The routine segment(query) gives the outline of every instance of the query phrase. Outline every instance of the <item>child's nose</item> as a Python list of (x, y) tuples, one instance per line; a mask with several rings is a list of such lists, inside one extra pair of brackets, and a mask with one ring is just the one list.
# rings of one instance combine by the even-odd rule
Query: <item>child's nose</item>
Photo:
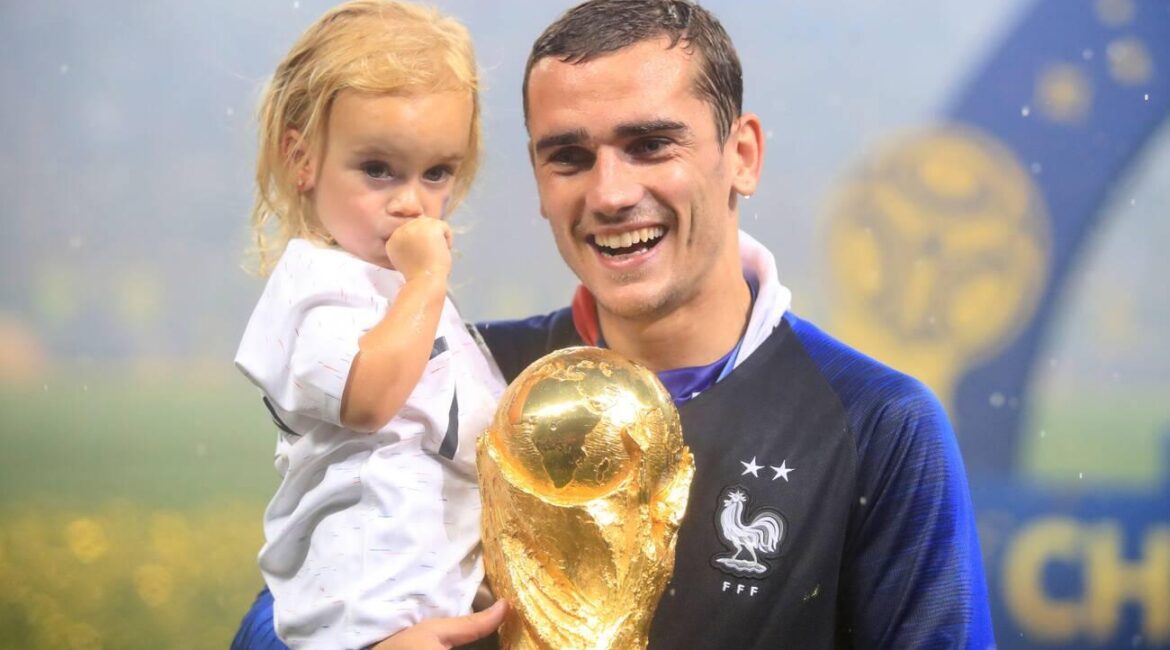
[(416, 183), (409, 183), (393, 196), (386, 207), (390, 216), (402, 218), (414, 218), (423, 214), (422, 195)]

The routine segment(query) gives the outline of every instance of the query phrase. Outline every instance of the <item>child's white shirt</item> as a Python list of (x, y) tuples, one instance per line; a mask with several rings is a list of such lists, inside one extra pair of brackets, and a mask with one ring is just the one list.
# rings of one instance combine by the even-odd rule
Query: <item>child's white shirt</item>
[(363, 648), (424, 619), (466, 614), (483, 575), (480, 547), (480, 503), (475, 470), (475, 438), (487, 427), (504, 386), (500, 372), (468, 330), (450, 299), (445, 300), (431, 355), (421, 379), (395, 417), (376, 433), (350, 432), (340, 424), (341, 400), (360, 337), (381, 320), (405, 281), (400, 273), (369, 264), (347, 253), (294, 238), (278, 262), (248, 324), (234, 362), (260, 389), (279, 429), (275, 464), (284, 479), (264, 514), (265, 541), (258, 563), (275, 600), (274, 617), (278, 635), (293, 648)]

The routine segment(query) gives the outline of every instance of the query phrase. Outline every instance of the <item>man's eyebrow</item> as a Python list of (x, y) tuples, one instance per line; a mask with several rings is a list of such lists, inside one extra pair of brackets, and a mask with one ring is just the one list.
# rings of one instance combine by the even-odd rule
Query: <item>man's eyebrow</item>
[(533, 148), (536, 153), (554, 147), (578, 144), (588, 139), (588, 132), (584, 129), (578, 129), (570, 131), (548, 135), (541, 138), (535, 143)]
[(684, 123), (672, 120), (662, 119), (649, 120), (637, 122), (620, 124), (614, 130), (615, 135), (619, 137), (635, 137), (664, 132), (689, 132), (689, 127)]
[[(619, 124), (613, 131), (614, 136), (621, 138), (637, 137), (651, 134), (668, 132), (689, 133), (690, 129), (685, 123), (673, 120), (663, 119), (652, 119), (650, 120)], [(588, 133), (584, 128), (553, 134), (540, 138), (534, 145), (533, 150), (538, 153), (550, 148), (579, 144), (589, 139)]]

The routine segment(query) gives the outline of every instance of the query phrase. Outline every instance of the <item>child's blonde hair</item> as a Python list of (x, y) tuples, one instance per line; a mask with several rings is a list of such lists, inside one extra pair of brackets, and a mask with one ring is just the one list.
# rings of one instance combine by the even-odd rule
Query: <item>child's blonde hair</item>
[[(297, 148), (302, 152), (321, 151), (332, 100), (344, 89), (367, 93), (420, 94), (465, 90), (472, 94), (473, 109), (467, 154), (456, 174), (450, 205), (452, 209), (467, 194), (479, 165), (481, 135), (478, 75), (470, 34), (460, 22), (435, 10), (391, 0), (352, 0), (330, 10), (305, 31), (277, 68), (263, 95), (259, 112), (259, 149), (257, 158), (255, 202), (251, 212), (252, 232), (260, 274), (267, 274), (291, 238), (303, 237), (322, 242), (331, 241), (298, 188), (294, 157)], [(302, 136), (300, 147), (285, 147), (285, 134), (293, 128)]]

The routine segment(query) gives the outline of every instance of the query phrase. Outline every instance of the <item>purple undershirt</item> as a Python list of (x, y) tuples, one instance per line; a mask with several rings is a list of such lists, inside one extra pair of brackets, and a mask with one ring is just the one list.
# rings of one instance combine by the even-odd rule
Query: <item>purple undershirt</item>
[(714, 385), (721, 376), (724, 369), (739, 349), (738, 345), (720, 359), (708, 365), (665, 370), (656, 374), (671, 395), (676, 405), (680, 405), (696, 396)]
[[(656, 374), (670, 394), (676, 406), (690, 400), (709, 388), (729, 374), (742, 344), (742, 336), (736, 345), (723, 357), (708, 365), (689, 367), (666, 370)], [(753, 306), (759, 289), (755, 280), (745, 278), (749, 287)], [(598, 346), (606, 347), (603, 337), (599, 336)]]

